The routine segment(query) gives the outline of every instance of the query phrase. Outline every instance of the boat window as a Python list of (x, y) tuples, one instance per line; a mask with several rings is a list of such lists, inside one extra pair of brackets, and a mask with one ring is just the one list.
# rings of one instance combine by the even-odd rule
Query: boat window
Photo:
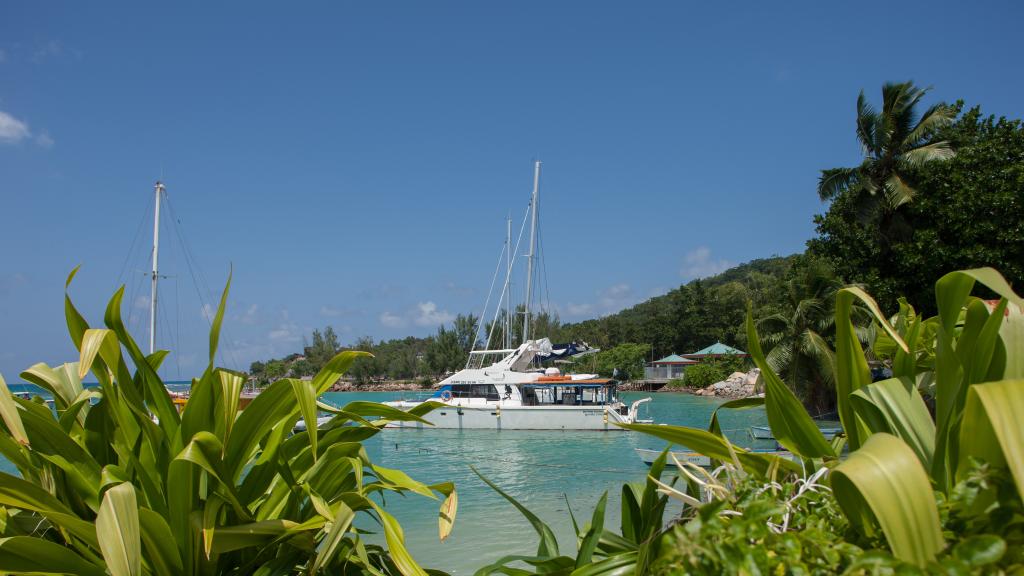
[(495, 386), (490, 384), (455, 384), (450, 386), (453, 398), (484, 398), (488, 400), (499, 400), (498, 392)]

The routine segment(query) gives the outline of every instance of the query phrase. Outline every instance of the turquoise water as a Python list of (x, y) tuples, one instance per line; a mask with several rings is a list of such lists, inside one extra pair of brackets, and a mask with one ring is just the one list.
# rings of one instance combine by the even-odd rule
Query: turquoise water
[[(630, 432), (475, 430), (470, 431), (394, 429), (385, 430), (365, 443), (368, 454), (375, 463), (390, 468), (400, 468), (415, 479), (430, 484), (447, 481), (455, 482), (460, 500), (454, 530), (446, 542), (439, 543), (437, 515), (440, 502), (415, 495), (387, 497), (386, 508), (402, 522), (410, 552), (422, 565), (460, 575), (473, 573), (476, 568), (509, 554), (533, 554), (538, 541), (529, 523), (511, 505), (483, 483), (470, 469), (471, 464), (551, 526), (563, 551), (571, 553), (575, 543), (568, 505), (581, 525), (589, 521), (593, 508), (605, 490), (609, 495), (605, 526), (618, 531), (621, 485), (626, 482), (643, 482), (649, 470), (636, 454), (634, 448), (663, 449), (665, 442), (647, 435)], [(652, 417), (656, 422), (705, 428), (720, 400), (677, 393), (650, 394), (623, 393), (626, 403), (651, 395), (652, 401), (641, 409), (641, 417)], [(763, 409), (724, 412), (719, 416), (723, 430), (738, 446), (754, 445), (747, 432), (749, 426), (767, 424)], [(357, 393), (326, 393), (323, 400), (339, 406), (355, 400), (384, 401), (400, 398), (400, 393), (379, 392)], [(17, 473), (7, 461), (0, 458), (0, 470)], [(773, 447), (774, 441), (761, 441), (757, 447)], [(362, 523), (361, 528), (374, 529), (373, 523)], [(383, 536), (370, 536), (383, 545)]]
[[(416, 496), (388, 498), (386, 508), (402, 522), (412, 556), (423, 565), (457, 574), (472, 574), (474, 570), (507, 554), (531, 554), (536, 552), (537, 538), (531, 526), (515, 508), (484, 484), (469, 468), (470, 464), (552, 526), (563, 550), (572, 552), (576, 544), (565, 496), (580, 525), (587, 522), (603, 491), (610, 492), (605, 525), (618, 531), (621, 485), (626, 482), (643, 482), (649, 470), (636, 454), (634, 448), (664, 448), (664, 441), (640, 433), (587, 431), (386, 430), (365, 444), (373, 462), (391, 468), (400, 468), (417, 480), (428, 483), (454, 481), (460, 498), (454, 530), (446, 543), (438, 542), (437, 513), (439, 502)], [(676, 393), (653, 394), (648, 413), (658, 423), (706, 427), (719, 400)], [(724, 412), (720, 417), (722, 427), (738, 445), (752, 446), (747, 428), (767, 422), (762, 409)], [(330, 393), (324, 399), (338, 405), (354, 400), (381, 401), (398, 397), (396, 393)], [(624, 393), (627, 403), (650, 395), (639, 393)], [(759, 443), (759, 447), (774, 446), (774, 441)]]

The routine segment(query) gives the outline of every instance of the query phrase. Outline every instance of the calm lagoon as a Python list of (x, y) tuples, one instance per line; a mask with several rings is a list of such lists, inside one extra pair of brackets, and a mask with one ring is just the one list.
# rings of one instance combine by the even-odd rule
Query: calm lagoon
[[(387, 510), (399, 519), (405, 531), (407, 548), (421, 565), (460, 575), (471, 574), (478, 568), (509, 554), (534, 554), (538, 540), (531, 526), (514, 507), (483, 483), (470, 469), (470, 464), (552, 526), (562, 551), (573, 551), (575, 545), (569, 505), (581, 526), (588, 522), (601, 493), (609, 491), (605, 526), (616, 531), (620, 516), (620, 490), (624, 482), (643, 482), (649, 470), (635, 452), (635, 448), (663, 449), (666, 442), (636, 432), (439, 430), (387, 429), (364, 443), (374, 464), (403, 470), (416, 480), (429, 484), (454, 481), (460, 499), (454, 530), (446, 542), (438, 542), (438, 502), (416, 495), (386, 498)], [(705, 428), (721, 400), (680, 393), (622, 393), (627, 403), (650, 395), (653, 399), (646, 407), (649, 416), (659, 423)], [(748, 432), (749, 426), (767, 424), (763, 409), (722, 412), (720, 419), (724, 431), (738, 446), (754, 446)], [(355, 400), (380, 402), (400, 398), (401, 392), (334, 392), (323, 395), (325, 401), (338, 407)], [(0, 469), (17, 474), (12, 465), (0, 457)], [(39, 391), (33, 387), (12, 386), (12, 392)], [(361, 529), (377, 530), (373, 522), (360, 522)], [(383, 544), (383, 534), (369, 536), (372, 542)], [(774, 447), (774, 441), (760, 441), (759, 447)], [(169, 387), (187, 389), (188, 383), (177, 383)], [(679, 507), (670, 507), (668, 514), (677, 514)]]

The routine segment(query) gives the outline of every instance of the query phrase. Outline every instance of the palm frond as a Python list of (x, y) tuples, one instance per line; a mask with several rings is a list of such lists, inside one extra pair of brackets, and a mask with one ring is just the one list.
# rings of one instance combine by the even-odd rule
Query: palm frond
[(932, 136), (941, 128), (949, 125), (955, 120), (956, 114), (955, 108), (944, 103), (939, 103), (932, 106), (924, 112), (914, 128), (907, 135), (906, 141), (912, 145), (928, 140)]
[(819, 198), (823, 201), (831, 200), (844, 193), (856, 187), (860, 179), (857, 168), (834, 168), (832, 169), (822, 170), (818, 185), (818, 192)]
[(915, 168), (923, 165), (928, 162), (946, 160), (955, 156), (955, 152), (951, 147), (948, 141), (941, 141), (918, 147), (903, 154), (899, 159), (900, 163), (906, 166)]
[(866, 156), (874, 154), (877, 149), (876, 134), (877, 136), (878, 115), (875, 109), (866, 99), (862, 90), (857, 98), (857, 137)]
[(917, 193), (915, 189), (905, 182), (899, 173), (893, 172), (886, 181), (885, 186), (886, 199), (889, 209), (894, 211), (903, 205), (913, 201)]

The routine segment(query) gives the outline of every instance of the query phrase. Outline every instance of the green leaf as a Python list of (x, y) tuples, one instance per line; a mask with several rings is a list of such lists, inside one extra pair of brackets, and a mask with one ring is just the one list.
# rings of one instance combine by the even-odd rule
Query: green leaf
[(749, 300), (747, 304), (746, 327), (750, 356), (761, 371), (765, 384), (765, 409), (774, 436), (777, 442), (788, 450), (805, 458), (835, 458), (830, 444), (800, 402), (786, 384), (774, 373), (762, 351), (752, 315), (752, 304)]
[(860, 449), (855, 451), (831, 472), (831, 483), (835, 498), (852, 524), (867, 534), (872, 534), (874, 521), (879, 524), (894, 555), (902, 560), (922, 567), (934, 558), (944, 545), (936, 502), (928, 475), (915, 454), (904, 442), (887, 433), (877, 433), (870, 436)]
[(534, 514), (512, 497), (506, 493), (479, 472), (472, 464), (469, 468), (490, 487), (514, 506), (530, 523), (540, 538), (538, 549), (537, 556), (542, 557), (554, 557), (559, 555), (557, 540), (549, 526), (542, 521)]
[(221, 412), (223, 435), (223, 443), (227, 444), (235, 421), (238, 416), (238, 406), (242, 388), (245, 380), (237, 374), (224, 370), (218, 370), (217, 374), (220, 385), (220, 394), (222, 400), (219, 405)]
[(316, 391), (316, 396), (325, 392), (337, 381), (339, 377), (346, 373), (356, 359), (363, 357), (372, 357), (371, 353), (360, 351), (347, 350), (339, 353), (332, 358), (317, 374), (312, 381), (313, 387)]
[(903, 440), (913, 450), (927, 470), (930, 470), (935, 447), (935, 426), (930, 413), (916, 386), (916, 382), (908, 377), (883, 380), (864, 386), (852, 394), (850, 398), (851, 406), (859, 419), (871, 433), (884, 432), (891, 434)]
[(288, 379), (292, 387), (299, 408), (306, 425), (306, 433), (308, 436), (314, 463), (318, 459), (317, 446), (318, 437), (317, 422), (316, 392), (312, 382), (295, 379)]
[(414, 480), (401, 470), (385, 468), (371, 464), (371, 468), (378, 478), (392, 489), (406, 489), (429, 498), (436, 499), (436, 497), (430, 489), (424, 484)]
[(605, 491), (599, 501), (593, 513), (590, 526), (582, 540), (575, 564), (577, 569), (591, 563), (593, 554), (604, 531), (604, 517), (608, 493)]
[(156, 575), (174, 575), (182, 573), (182, 561), (172, 531), (164, 518), (149, 508), (141, 507), (138, 512), (140, 531), (144, 555)]
[(311, 570), (311, 574), (316, 574), (330, 563), (339, 550), (339, 546), (346, 532), (350, 527), (355, 516), (355, 512), (344, 503), (339, 501), (333, 511), (333, 515), (330, 519), (332, 526), (321, 542)]
[(975, 384), (969, 388), (960, 433), (961, 456), (957, 476), (961, 479), (967, 471), (968, 456), (983, 460), (995, 467), (1008, 467), (1015, 481), (1019, 495), (1024, 497), (1024, 428), (1021, 424), (1021, 417), (1024, 413), (1024, 379)]
[(716, 407), (712, 415), (708, 431), (719, 436), (723, 436), (718, 419), (718, 412), (723, 409), (743, 410), (765, 405), (765, 397), (749, 397), (745, 398), (736, 399), (725, 402)]
[[(84, 332), (81, 345), (78, 378), (82, 379), (87, 375), (98, 356), (102, 359), (106, 368), (110, 370), (116, 370), (120, 354), (119, 346), (116, 334), (110, 329), (89, 329)], [(107, 374), (96, 374), (102, 380)]]
[(408, 411), (404, 411), (400, 409), (376, 402), (360, 401), (347, 402), (342, 411), (365, 417), (370, 417), (374, 416), (397, 421), (416, 421), (431, 425), (431, 423), (423, 418), (415, 412), (415, 408)]
[(17, 404), (14, 399), (1, 373), (0, 375), (0, 416), (12, 437), (21, 445), (29, 445), (29, 439), (24, 428), (22, 420), (18, 412)]
[(380, 516), (385, 532), (385, 538), (391, 558), (403, 576), (427, 576), (426, 572), (416, 563), (405, 547), (403, 530), (395, 518), (374, 503), (374, 507)]
[(101, 551), (112, 576), (135, 576), (141, 573), (141, 538), (137, 502), (134, 487), (129, 483), (123, 483), (106, 490), (96, 521), (96, 531)]
[(212, 554), (221, 554), (237, 550), (262, 546), (299, 526), (295, 521), (282, 519), (273, 519), (230, 526), (219, 526), (214, 534), (212, 550)]
[(103, 568), (87, 561), (69, 548), (41, 538), (22, 536), (0, 538), (0, 571), (7, 573), (72, 574), (86, 576), (103, 576), (107, 573)]
[(212, 321), (209, 337), (209, 365), (208, 370), (212, 372), (215, 360), (215, 356), (218, 346), (220, 331), (232, 279), (233, 271), (229, 271), (229, 275), (222, 293), (216, 313)]
[(996, 563), (1003, 557), (1007, 548), (1006, 542), (1000, 537), (993, 535), (976, 535), (967, 538), (958, 543), (953, 550), (953, 556), (966, 562), (973, 567), (978, 567)]
[(447, 494), (440, 507), (438, 520), (439, 526), (439, 539), (442, 543), (447, 539), (453, 529), (458, 507), (458, 494), (453, 484), (451, 489)]
[(74, 268), (68, 275), (65, 286), (65, 318), (69, 334), (76, 349), (80, 349), (83, 335), (85, 331), (89, 328), (88, 324), (74, 306), (69, 297), (68, 290), (73, 279), (77, 273), (81, 265)]
[(895, 344), (899, 350), (909, 353), (909, 347), (881, 311), (874, 299), (860, 288), (853, 286), (849, 286), (838, 291), (836, 298), (835, 316), (836, 328), (836, 372), (835, 376), (837, 399), (837, 408), (844, 431), (848, 438), (852, 450), (857, 450), (866, 439), (867, 431), (860, 428), (850, 402), (850, 395), (872, 381), (867, 361), (853, 325), (851, 317), (854, 300), (858, 298), (873, 317), (876, 323)]
[(720, 461), (731, 462), (735, 453), (744, 469), (764, 476), (775, 462), (780, 468), (793, 473), (802, 473), (802, 467), (788, 458), (777, 455), (750, 452), (738, 447), (731, 447), (727, 440), (704, 430), (679, 426), (667, 426), (648, 424), (619, 425), (626, 429), (642, 432), (681, 446)]

